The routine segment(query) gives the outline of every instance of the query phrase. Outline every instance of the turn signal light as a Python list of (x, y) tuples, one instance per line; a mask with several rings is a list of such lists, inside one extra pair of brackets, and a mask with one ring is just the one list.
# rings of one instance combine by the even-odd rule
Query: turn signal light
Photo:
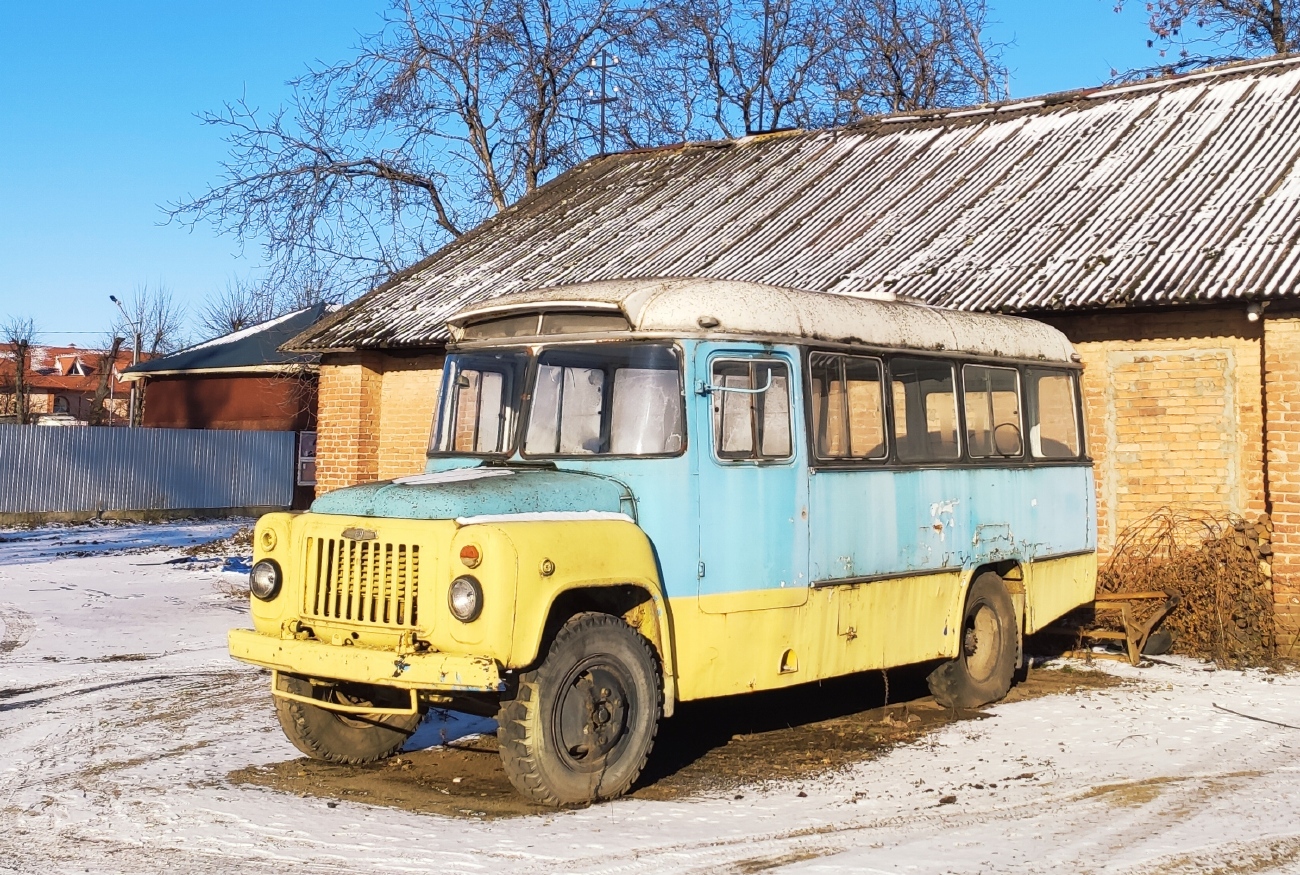
[(461, 563), (469, 568), (476, 568), (481, 564), (482, 558), (479, 548), (475, 545), (471, 544), (467, 544), (460, 549), (459, 556)]

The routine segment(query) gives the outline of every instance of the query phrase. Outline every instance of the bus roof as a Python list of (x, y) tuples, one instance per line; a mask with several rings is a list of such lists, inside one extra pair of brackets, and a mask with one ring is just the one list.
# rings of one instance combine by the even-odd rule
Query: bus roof
[(1026, 318), (943, 309), (915, 303), (842, 294), (815, 292), (748, 282), (677, 278), (612, 280), (555, 287), (501, 296), (488, 305), (468, 308), (450, 319), (448, 325), (456, 341), (464, 338), (466, 326), (512, 315), (551, 311), (622, 312), (634, 333), (703, 337), (726, 336), (805, 339), (888, 348), (971, 353), (975, 355), (1062, 362), (1078, 361), (1072, 345), (1058, 329)]

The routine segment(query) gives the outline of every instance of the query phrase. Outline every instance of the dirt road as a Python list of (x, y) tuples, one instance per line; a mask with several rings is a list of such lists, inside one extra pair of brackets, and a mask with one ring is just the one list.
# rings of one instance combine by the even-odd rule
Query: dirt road
[[(769, 784), (810, 782), (959, 721), (984, 719), (984, 712), (955, 712), (939, 707), (927, 693), (922, 669), (891, 671), (890, 692), (898, 703), (886, 706), (885, 680), (879, 675), (860, 676), (789, 691), (688, 704), (663, 725), (646, 772), (631, 795), (638, 799), (666, 801), (729, 793), (739, 796)], [(451, 816), (502, 817), (552, 813), (519, 797), (502, 770), (494, 734), (483, 734), (404, 754), (383, 764), (349, 767), (300, 758), (234, 770), (229, 780), (296, 794)], [(1107, 688), (1121, 683), (1113, 674), (1071, 667), (1063, 670), (1032, 672), (1030, 678), (1013, 689), (1007, 703), (1084, 690)]]

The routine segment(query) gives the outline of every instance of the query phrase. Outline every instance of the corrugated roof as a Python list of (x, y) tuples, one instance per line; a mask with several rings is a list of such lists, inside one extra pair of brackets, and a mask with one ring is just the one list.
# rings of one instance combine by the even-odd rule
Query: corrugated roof
[(289, 353), (280, 350), (281, 345), (319, 321), (329, 308), (321, 303), (198, 344), (168, 355), (151, 359), (125, 369), (124, 374), (154, 374), (221, 370), (238, 371), (242, 369), (286, 366), (315, 365), (318, 360), (318, 356)]
[(1296, 227), (1300, 212), (1300, 58), (1284, 58), (1151, 82), (956, 111), (877, 119), (841, 129), (777, 134), (616, 155), (581, 165), (291, 341), (295, 348), (315, 350), (419, 346), (445, 342), (447, 318), (463, 308), (512, 291), (613, 278), (696, 277), (759, 282), (807, 290), (847, 293), (886, 291), (955, 309), (1015, 312), (1181, 304), (1296, 295), (1300, 264)]

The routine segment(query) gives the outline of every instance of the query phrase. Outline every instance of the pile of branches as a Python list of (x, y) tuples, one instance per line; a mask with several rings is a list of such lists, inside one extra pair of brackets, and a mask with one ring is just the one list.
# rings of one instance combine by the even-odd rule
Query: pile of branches
[(1166, 506), (1122, 531), (1113, 554), (1098, 571), (1099, 592), (1147, 592), (1161, 590), (1182, 594), (1182, 603), (1162, 623), (1173, 634), (1174, 652), (1212, 660), (1224, 667), (1270, 664), (1275, 656), (1274, 617), (1271, 562), (1273, 525), (1264, 513), (1252, 521), (1235, 516), (1173, 510)]

